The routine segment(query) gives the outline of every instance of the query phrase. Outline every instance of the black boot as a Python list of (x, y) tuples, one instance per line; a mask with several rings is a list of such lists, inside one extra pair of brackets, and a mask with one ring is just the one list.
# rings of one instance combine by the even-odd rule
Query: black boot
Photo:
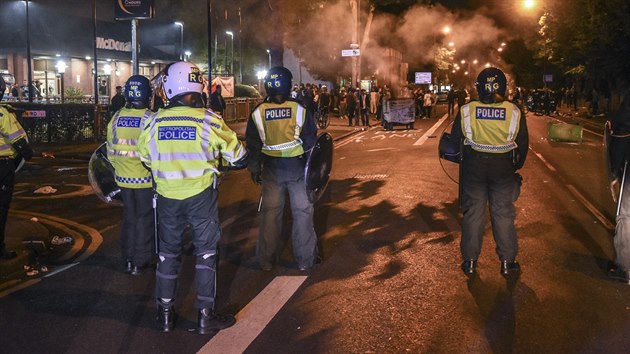
[(474, 274), (475, 274), (477, 266), (477, 261), (475, 260), (470, 260), (470, 259), (462, 262), (461, 267), (462, 270), (465, 275), (470, 276)]
[(205, 334), (231, 327), (236, 321), (233, 315), (229, 314), (225, 315), (221, 315), (215, 314), (212, 310), (207, 308), (199, 309), (198, 316), (198, 334)]
[(505, 276), (518, 275), (520, 274), (520, 267), (519, 263), (515, 261), (510, 261), (505, 260), (501, 261), (501, 269), (500, 271), (501, 275)]
[(156, 319), (158, 323), (158, 325), (162, 332), (170, 332), (174, 328), (176, 315), (173, 308), (173, 301), (165, 302), (158, 298), (158, 308), (157, 315)]

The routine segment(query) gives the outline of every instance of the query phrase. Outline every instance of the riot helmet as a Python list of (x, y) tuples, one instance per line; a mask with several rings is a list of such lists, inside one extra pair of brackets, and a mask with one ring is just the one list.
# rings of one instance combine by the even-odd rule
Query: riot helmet
[(0, 77), (0, 101), (1, 101), (5, 92), (6, 88), (6, 84), (1, 74)]
[(148, 108), (149, 104), (152, 94), (151, 86), (149, 80), (145, 77), (141, 75), (132, 75), (127, 81), (124, 88), (124, 95), (127, 102), (127, 107), (140, 108)]
[(507, 88), (507, 80), (505, 74), (499, 69), (495, 67), (490, 67), (482, 70), (479, 74), (475, 83), (479, 98), (480, 101), (484, 103), (495, 103), (504, 101)]
[(290, 71), (286, 68), (281, 66), (277, 66), (270, 69), (264, 79), (264, 86), (268, 96), (276, 100), (281, 99), (281, 101), (285, 101), (290, 95), (292, 87), (292, 75)]
[(203, 107), (202, 93), (203, 91), (203, 76), (201, 71), (196, 65), (189, 62), (180, 61), (169, 64), (152, 80), (152, 85), (155, 92), (160, 98), (167, 103), (165, 107), (180, 106)]

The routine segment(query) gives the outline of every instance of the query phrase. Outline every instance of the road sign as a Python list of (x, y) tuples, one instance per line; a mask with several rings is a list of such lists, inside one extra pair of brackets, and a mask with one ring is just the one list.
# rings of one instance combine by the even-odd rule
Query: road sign
[(360, 49), (345, 49), (341, 51), (342, 58), (343, 57), (347, 57), (360, 56)]
[(432, 82), (432, 73), (430, 72), (415, 72), (415, 84), (431, 84)]

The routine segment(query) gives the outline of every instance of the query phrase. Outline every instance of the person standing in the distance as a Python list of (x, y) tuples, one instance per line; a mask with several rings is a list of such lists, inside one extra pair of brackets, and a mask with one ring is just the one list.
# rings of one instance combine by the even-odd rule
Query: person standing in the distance
[(350, 87), (346, 96), (347, 107), (349, 126), (359, 126), (359, 118), (357, 114), (358, 99), (355, 93), (355, 88)]
[(367, 93), (365, 89), (361, 89), (359, 96), (359, 104), (360, 108), (361, 120), (363, 126), (369, 127), (369, 115), (370, 101), (370, 97), (368, 93)]
[(467, 93), (463, 86), (460, 89), (456, 91), (456, 98), (458, 106), (458, 109), (462, 109), (460, 108), (464, 106), (465, 102), (466, 104)]
[(480, 101), (472, 101), (460, 107), (452, 129), (452, 137), (457, 141), (463, 139), (463, 154), (460, 179), (461, 187), (461, 203), (463, 211), (461, 250), (463, 261), (460, 268), (467, 275), (475, 274), (481, 249), (486, 220), (486, 209), (489, 203), (492, 229), (500, 262), (500, 273), (505, 276), (520, 273), (520, 266), (516, 260), (518, 245), (515, 223), (515, 210), (514, 203), (519, 195), (522, 178), (516, 171), (523, 166), (528, 152), (528, 134), (525, 116), (518, 106), (505, 100), (507, 82), (505, 74), (497, 68), (491, 67), (481, 71), (477, 78), (476, 85)]
[(292, 237), (293, 253), (298, 269), (305, 271), (311, 268), (316, 261), (317, 239), (313, 224), (313, 205), (309, 200), (305, 189), (304, 172), (306, 161), (305, 153), (312, 149), (317, 139), (317, 129), (314, 119), (304, 106), (289, 98), (291, 86), (292, 73), (284, 67), (273, 67), (266, 75), (264, 85), (268, 95), (263, 103), (254, 108), (248, 121), (246, 133), (246, 140), (250, 158), (248, 168), (255, 184), (262, 184), (262, 221), (256, 251), (259, 264), (262, 270), (270, 271), (279, 257), (285, 199), (285, 195), (288, 191), (293, 219), (292, 228)]
[(447, 97), (448, 111), (448, 115), (450, 116), (454, 113), (454, 109), (456, 97), (457, 96), (455, 91), (453, 87), (448, 91)]
[(159, 229), (159, 250), (156, 274), (156, 294), (158, 309), (158, 322), (162, 331), (167, 332), (172, 330), (175, 324), (174, 302), (177, 292), (177, 280), (181, 265), (182, 246), (184, 230), (189, 223), (196, 259), (195, 271), (196, 303), (198, 310), (197, 333), (204, 334), (232, 326), (235, 322), (234, 315), (219, 315), (215, 313), (216, 275), (219, 239), (221, 235), (218, 207), (217, 181), (221, 158), (233, 169), (245, 168), (247, 163), (247, 153), (235, 134), (218, 114), (204, 108), (202, 99), (203, 85), (202, 74), (197, 66), (189, 62), (180, 61), (168, 65), (156, 78), (155, 91), (164, 98), (165, 107), (151, 116), (145, 125), (139, 139), (138, 146), (141, 159), (151, 169), (158, 196), (157, 205)]
[[(14, 258), (17, 254), (14, 250), (7, 250), (5, 242), (5, 229), (7, 220), (15, 182), (15, 171), (22, 159), (27, 160), (31, 159), (33, 152), (29, 144), (26, 133), (18, 121), (13, 109), (9, 106), (0, 105), (0, 258), (5, 260)], [(4, 80), (0, 74), (0, 102), (6, 90), (6, 85)]]
[(332, 103), (331, 95), (328, 92), (328, 90), (326, 85), (322, 85), (321, 90), (321, 92), (319, 96), (318, 104), (319, 110), (322, 116), (327, 115), (329, 114)]
[(210, 98), (210, 107), (214, 112), (219, 114), (219, 115), (223, 116), (226, 105), (225, 101), (222, 95), (222, 86), (217, 84), (215, 87), (215, 91), (211, 93)]
[(126, 102), (124, 95), (122, 93), (122, 86), (116, 86), (115, 90), (117, 90), (115, 94), (111, 99), (109, 110), (111, 114), (113, 114), (125, 106)]
[(115, 113), (107, 128), (107, 155), (115, 170), (115, 181), (120, 188), (123, 204), (123, 222), (120, 239), (120, 244), (126, 267), (126, 272), (135, 275), (141, 274), (150, 264), (153, 260), (155, 246), (154, 241), (154, 221), (152, 203), (153, 194), (151, 173), (142, 165), (138, 152), (138, 138), (145, 122), (152, 113), (148, 108), (152, 94), (149, 80), (142, 75), (134, 75), (129, 78), (125, 84), (124, 95), (126, 99), (126, 105)]

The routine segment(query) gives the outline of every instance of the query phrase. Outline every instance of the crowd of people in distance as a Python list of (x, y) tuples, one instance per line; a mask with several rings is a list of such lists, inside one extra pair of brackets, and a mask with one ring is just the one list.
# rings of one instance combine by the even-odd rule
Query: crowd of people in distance
[(381, 87), (375, 87), (370, 91), (349, 86), (336, 87), (329, 91), (326, 85), (306, 83), (307, 84), (294, 85), (291, 93), (291, 97), (305, 106), (307, 110), (313, 114), (317, 112), (333, 113), (338, 115), (340, 119), (348, 119), (348, 126), (370, 126), (370, 117), (372, 117), (377, 121), (382, 121), (382, 116), (384, 101), (392, 98), (391, 90), (386, 85)]

